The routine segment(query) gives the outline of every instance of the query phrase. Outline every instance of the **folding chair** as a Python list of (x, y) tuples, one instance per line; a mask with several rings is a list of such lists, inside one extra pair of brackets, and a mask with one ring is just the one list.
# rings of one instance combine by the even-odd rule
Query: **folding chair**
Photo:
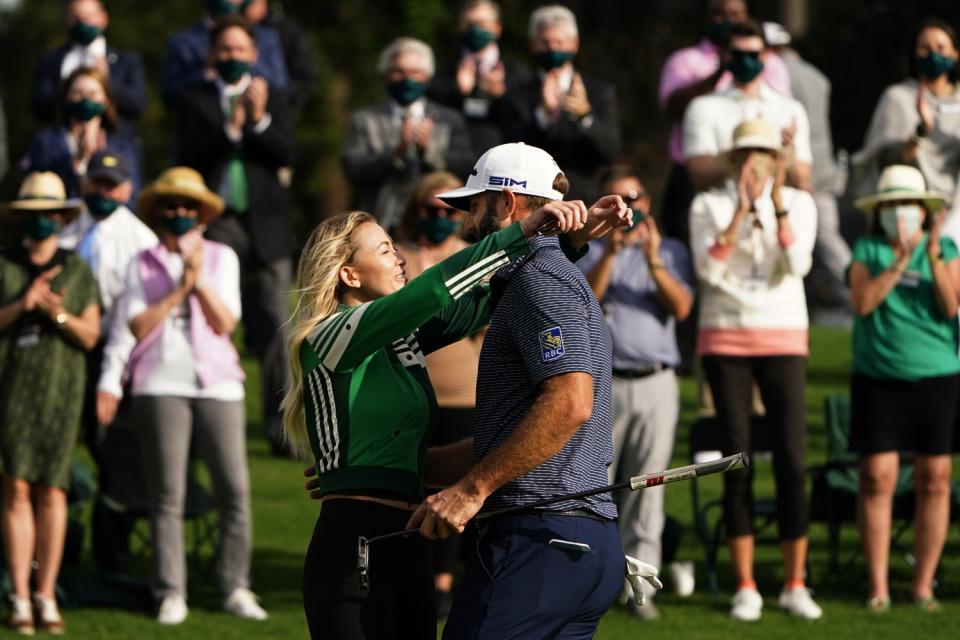
[[(717, 567), (717, 556), (723, 544), (725, 523), (721, 498), (703, 502), (697, 478), (690, 481), (692, 496), (692, 504), (696, 533), (704, 549), (708, 591), (715, 596), (719, 591)], [(703, 462), (721, 457), (723, 433), (718, 420), (715, 416), (701, 416), (691, 426), (689, 436), (689, 446), (691, 462)], [(776, 499), (772, 496), (764, 496), (758, 499), (755, 495), (753, 505), (754, 528), (757, 544), (778, 543), (776, 536), (764, 535), (776, 521)], [(751, 437), (752, 451), (748, 452), (753, 462), (770, 457), (770, 440), (768, 431), (765, 427), (765, 415), (754, 415), (751, 420)]]
[[(840, 540), (843, 524), (857, 521), (857, 498), (859, 490), (859, 456), (850, 450), (850, 401), (847, 395), (829, 395), (824, 402), (824, 421), (827, 439), (827, 461), (810, 469), (813, 482), (810, 504), (810, 521), (826, 523), (828, 530), (828, 570), (830, 579), (837, 579), (856, 561), (860, 552), (859, 546), (841, 566), (840, 561)], [(900, 552), (908, 563), (912, 563), (911, 551), (899, 541), (912, 524), (914, 512), (913, 464), (908, 456), (901, 455), (901, 462), (894, 494), (893, 519), (898, 523), (892, 531), (891, 545)]]

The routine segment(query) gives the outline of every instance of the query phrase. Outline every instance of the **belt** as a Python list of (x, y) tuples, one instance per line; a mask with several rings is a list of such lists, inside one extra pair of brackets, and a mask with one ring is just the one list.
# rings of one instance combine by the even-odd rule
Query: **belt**
[(612, 520), (605, 518), (585, 509), (575, 509), (560, 511), (552, 511), (532, 508), (518, 511), (503, 515), (511, 517), (536, 515), (535, 516), (547, 515), (549, 516), (572, 517), (582, 517), (602, 522), (612, 522)]
[(618, 378), (627, 379), (637, 379), (644, 378), (659, 372), (672, 368), (671, 365), (660, 363), (653, 363), (655, 364), (646, 365), (630, 369), (613, 369), (613, 376)]

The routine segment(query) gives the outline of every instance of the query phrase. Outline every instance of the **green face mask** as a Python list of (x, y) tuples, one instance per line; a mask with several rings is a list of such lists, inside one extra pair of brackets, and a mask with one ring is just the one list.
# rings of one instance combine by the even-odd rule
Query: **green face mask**
[(534, 56), (539, 66), (546, 71), (548, 71), (562, 66), (573, 59), (575, 53), (571, 52), (548, 50), (536, 54)]
[(65, 111), (68, 119), (81, 122), (87, 122), (98, 116), (102, 115), (105, 110), (105, 105), (85, 97), (84, 99), (73, 101), (66, 104)]
[(172, 234), (178, 237), (183, 235), (195, 227), (198, 219), (184, 216), (175, 216), (173, 217), (164, 217), (162, 221), (163, 227)]
[(250, 62), (234, 59), (229, 59), (216, 62), (217, 72), (223, 80), (229, 84), (235, 83), (245, 74), (250, 72), (252, 66)]
[(388, 94), (399, 104), (404, 107), (412, 103), (421, 97), (426, 94), (427, 84), (409, 78), (405, 78), (399, 81), (392, 82), (387, 85)]
[(491, 43), (496, 41), (495, 35), (491, 32), (472, 24), (462, 35), (461, 39), (464, 46), (469, 50), (473, 52), (479, 51)]
[(27, 237), (35, 241), (42, 241), (59, 232), (62, 226), (60, 222), (44, 214), (26, 214), (27, 217), (20, 223), (20, 227), (23, 234)]
[(103, 28), (77, 21), (71, 26), (68, 32), (71, 41), (83, 46), (87, 46), (99, 37), (103, 32)]
[(216, 19), (225, 15), (241, 13), (249, 3), (249, 0), (244, 0), (236, 5), (228, 0), (204, 0), (204, 6), (212, 18)]
[(417, 221), (417, 230), (424, 234), (430, 242), (436, 245), (441, 243), (459, 230), (460, 225), (452, 219), (438, 216), (431, 216), (431, 217)]
[(759, 58), (759, 53), (754, 52), (734, 51), (732, 60), (729, 66), (729, 68), (736, 81), (742, 84), (747, 84), (756, 78), (764, 70), (764, 64)]
[(111, 198), (98, 194), (89, 194), (84, 197), (84, 201), (91, 214), (96, 218), (101, 219), (105, 218), (114, 212), (120, 204), (120, 202)]
[(955, 59), (942, 55), (932, 50), (927, 56), (916, 58), (915, 64), (918, 72), (925, 78), (932, 80), (937, 78), (951, 71), (956, 63)]

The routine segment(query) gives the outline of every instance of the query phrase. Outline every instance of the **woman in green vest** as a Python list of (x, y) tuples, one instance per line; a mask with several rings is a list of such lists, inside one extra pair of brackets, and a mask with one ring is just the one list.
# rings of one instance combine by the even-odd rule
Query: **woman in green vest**
[(872, 232), (857, 241), (848, 273), (855, 316), (853, 336), (853, 375), (851, 383), (851, 445), (861, 455), (859, 505), (861, 535), (871, 584), (867, 607), (877, 613), (889, 609), (888, 564), (894, 488), (897, 481), (900, 451), (915, 453), (914, 478), (916, 496), (915, 537), (916, 562), (912, 591), (915, 604), (928, 612), (940, 609), (933, 593), (933, 581), (948, 529), (952, 442), (960, 387), (957, 310), (960, 303), (960, 262), (954, 241), (941, 237), (942, 211), (947, 201), (943, 195), (927, 191), (923, 175), (914, 167), (895, 165), (886, 168), (879, 179), (878, 193), (857, 201), (855, 206), (871, 213)]

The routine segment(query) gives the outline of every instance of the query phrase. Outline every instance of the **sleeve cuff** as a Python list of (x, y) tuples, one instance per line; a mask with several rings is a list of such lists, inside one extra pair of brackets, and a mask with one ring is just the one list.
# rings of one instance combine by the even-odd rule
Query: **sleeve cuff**
[(266, 113), (263, 117), (250, 128), (256, 134), (261, 134), (268, 129), (272, 122), (272, 118), (270, 113)]
[(587, 255), (589, 251), (589, 243), (584, 244), (580, 249), (575, 247), (566, 234), (562, 234), (559, 236), (560, 248), (569, 261), (575, 263)]

